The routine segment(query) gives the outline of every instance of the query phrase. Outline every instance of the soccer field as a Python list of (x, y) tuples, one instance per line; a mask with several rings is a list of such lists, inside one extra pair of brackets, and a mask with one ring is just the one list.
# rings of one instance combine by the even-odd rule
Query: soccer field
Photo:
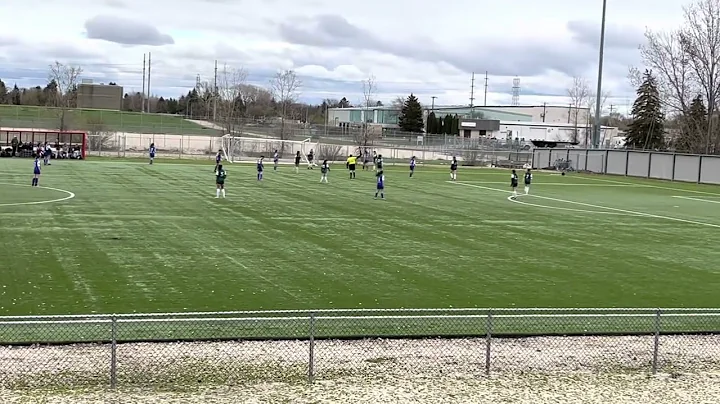
[(269, 309), (483, 307), (717, 307), (720, 244), (720, 187), (613, 177), (536, 173), (531, 195), (509, 200), (509, 171), (461, 168), (457, 184), (449, 182), (448, 168), (421, 168), (411, 179), (405, 166), (386, 169), (387, 201), (374, 200), (374, 173), (359, 171), (357, 180), (349, 180), (342, 164), (335, 165), (328, 184), (319, 184), (319, 170), (269, 169), (262, 184), (257, 182), (253, 165), (228, 165), (227, 199), (215, 199), (213, 165), (158, 161), (155, 165), (128, 161), (58, 161), (43, 170), (40, 189), (30, 187), (32, 160), (1, 159), (0, 198), (0, 315), (213, 311)]

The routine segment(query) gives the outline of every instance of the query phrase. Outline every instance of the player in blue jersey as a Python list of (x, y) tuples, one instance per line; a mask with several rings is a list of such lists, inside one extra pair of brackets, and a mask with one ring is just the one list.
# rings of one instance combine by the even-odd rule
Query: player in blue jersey
[(327, 160), (324, 160), (321, 167), (321, 178), (320, 182), (323, 183), (328, 183), (328, 174), (330, 170), (330, 168)]
[(457, 179), (457, 174), (458, 162), (456, 157), (454, 156), (452, 161), (451, 162), (451, 168), (450, 166), (451, 172), (451, 181), (456, 181)]
[(385, 180), (384, 175), (382, 170), (379, 170), (376, 175), (376, 189), (375, 198), (376, 200), (379, 194), (381, 198), (381, 199), (385, 199), (384, 196), (384, 187), (385, 189), (384, 182)]
[(215, 158), (216, 162), (216, 167), (215, 165), (214, 172), (216, 172), (217, 171), (221, 163), (222, 159), (222, 152), (223, 151), (219, 150), (218, 151)]
[(34, 175), (32, 181), (32, 186), (34, 187), (38, 186), (41, 173), (41, 167), (40, 158), (37, 154), (34, 163)]
[(412, 179), (416, 166), (416, 157), (414, 156), (413, 155), (410, 161), (410, 173), (409, 175)]
[(511, 175), (511, 179), (512, 197), (513, 199), (517, 197), (518, 196), (517, 192), (518, 182), (518, 176), (516, 172), (517, 171), (513, 169)]
[(277, 171), (279, 159), (279, 154), (277, 150), (274, 151), (273, 159), (274, 167), (273, 165), (274, 171)]
[(257, 178), (258, 182), (263, 180), (264, 162), (264, 156), (261, 155), (259, 159), (257, 161)]
[(525, 188), (524, 186), (525, 195), (529, 195), (530, 188), (532, 181), (532, 174), (530, 169), (527, 169), (526, 173), (524, 175), (524, 180)]
[(227, 175), (226, 171), (224, 170), (222, 165), (218, 165), (216, 172), (215, 170), (216, 180), (216, 198), (220, 198), (221, 194), (224, 199), (226, 195), (224, 186)]
[(155, 156), (156, 156), (156, 148), (153, 142), (150, 144), (149, 153), (149, 164), (153, 164)]

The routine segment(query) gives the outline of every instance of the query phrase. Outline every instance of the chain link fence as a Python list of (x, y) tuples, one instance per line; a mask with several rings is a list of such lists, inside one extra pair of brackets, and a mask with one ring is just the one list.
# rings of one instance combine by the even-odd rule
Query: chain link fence
[[(383, 138), (364, 146), (351, 141), (343, 141), (330, 137), (312, 137), (312, 144), (317, 146), (318, 150), (337, 150), (337, 161), (344, 161), (348, 154), (366, 154), (371, 155), (373, 151), (383, 156), (386, 164), (392, 165), (396, 164), (407, 165), (411, 157), (415, 156), (423, 164), (447, 164), (453, 157), (457, 157), (463, 165), (474, 166), (493, 166), (511, 168), (520, 168), (532, 161), (532, 152), (524, 149), (516, 149), (489, 139), (465, 139), (447, 135), (424, 136), (422, 141), (408, 141), (393, 137)], [(213, 159), (222, 146), (222, 138), (217, 136), (178, 135), (168, 134), (146, 134), (103, 132), (89, 132), (87, 156), (143, 158), (148, 156), (150, 144), (155, 144), (159, 158)], [(276, 137), (262, 137), (255, 133), (243, 133), (243, 139), (252, 143), (257, 150), (275, 150), (280, 139)], [(284, 140), (297, 142), (309, 137), (287, 135)], [(292, 156), (287, 156), (287, 162), (292, 161)]]
[(716, 370), (720, 367), (720, 309), (501, 309), (493, 310), (467, 309), (439, 310), (321, 310), (313, 312), (287, 311), (69, 316), (0, 317), (0, 388), (20, 389), (98, 387), (145, 387), (178, 389), (200, 385), (235, 385), (251, 382), (308, 382), (346, 377), (439, 377), (449, 375), (474, 378), (493, 373), (631, 372), (668, 373)]

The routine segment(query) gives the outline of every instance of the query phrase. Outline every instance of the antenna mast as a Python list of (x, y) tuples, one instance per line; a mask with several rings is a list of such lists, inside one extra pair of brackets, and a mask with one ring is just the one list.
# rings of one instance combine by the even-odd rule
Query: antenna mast
[(474, 114), (474, 102), (475, 98), (474, 97), (475, 77), (475, 73), (473, 72), (472, 74), (471, 83), (470, 100), (471, 118), (473, 118)]
[(488, 73), (486, 70), (485, 74), (485, 78), (484, 95), (484, 106), (487, 106), (487, 102), (488, 86)]

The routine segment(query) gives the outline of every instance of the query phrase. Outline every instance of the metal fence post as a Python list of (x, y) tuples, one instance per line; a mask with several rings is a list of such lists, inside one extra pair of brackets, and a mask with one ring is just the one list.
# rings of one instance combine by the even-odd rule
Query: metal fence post
[(661, 310), (658, 308), (656, 312), (654, 326), (654, 345), (653, 349), (652, 370), (652, 374), (656, 374), (658, 369), (659, 344), (660, 334), (660, 324)]
[(112, 315), (111, 320), (111, 343), (110, 382), (110, 386), (112, 390), (116, 389), (117, 377), (117, 320), (115, 315)]
[(314, 379), (314, 365), (315, 331), (315, 312), (310, 313), (309, 322), (309, 348), (308, 371), (308, 379), (309, 383), (313, 383)]
[(490, 375), (491, 355), (492, 331), (492, 324), (493, 326), (492, 317), (492, 313), (493, 312), (489, 311), (486, 320), (486, 341), (485, 364), (485, 369), (486, 375)]

